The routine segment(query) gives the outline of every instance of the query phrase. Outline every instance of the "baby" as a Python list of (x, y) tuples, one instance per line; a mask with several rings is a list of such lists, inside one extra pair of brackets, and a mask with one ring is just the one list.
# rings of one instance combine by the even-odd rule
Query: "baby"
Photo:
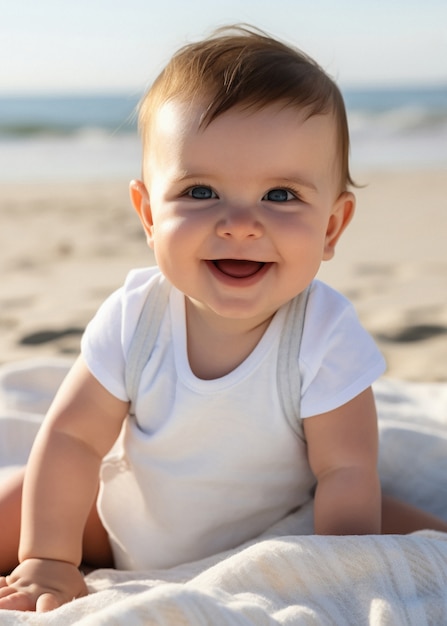
[[(253, 538), (294, 510), (300, 510), (310, 532), (329, 534), (373, 534), (381, 532), (381, 497), (377, 466), (377, 421), (371, 384), (384, 370), (384, 361), (345, 298), (315, 278), (322, 261), (332, 259), (337, 242), (353, 216), (355, 203), (348, 163), (349, 141), (344, 103), (336, 84), (308, 56), (255, 30), (232, 27), (180, 50), (154, 83), (140, 105), (140, 126), (144, 147), (142, 181), (131, 181), (130, 194), (159, 267), (131, 271), (124, 285), (104, 303), (84, 333), (81, 354), (55, 398), (34, 445), (24, 479), (22, 507), (20, 511), (21, 475), (0, 493), (0, 570), (14, 572), (0, 581), (0, 608), (48, 610), (88, 592), (78, 566), (83, 561), (95, 566), (135, 569), (164, 568), (209, 556)], [(383, 511), (398, 511), (400, 504), (387, 503)]]

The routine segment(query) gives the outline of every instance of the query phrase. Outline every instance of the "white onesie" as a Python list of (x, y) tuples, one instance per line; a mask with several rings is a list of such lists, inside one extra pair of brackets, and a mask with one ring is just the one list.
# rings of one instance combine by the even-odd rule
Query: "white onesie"
[[(192, 372), (188, 364), (184, 296), (172, 287), (150, 359), (141, 374), (138, 397), (134, 401), (135, 416), (126, 420), (119, 442), (103, 462), (98, 510), (110, 537), (116, 566), (123, 569), (164, 568), (199, 559), (232, 547), (258, 535), (289, 512), (311, 501), (315, 480), (308, 465), (305, 441), (295, 434), (286, 418), (276, 383), (280, 338), (289, 305), (282, 307), (275, 315), (261, 340), (244, 362), (227, 375), (215, 380), (200, 380)], [(352, 306), (344, 297), (319, 281), (314, 281), (309, 292), (298, 364), (301, 377), (301, 418), (332, 410), (350, 400), (370, 385), (384, 371), (384, 362), (373, 341), (359, 323)], [(123, 287), (106, 300), (86, 330), (82, 343), (82, 354), (91, 372), (109, 392), (124, 401), (130, 400), (126, 389), (126, 360), (138, 320), (148, 293), (159, 276), (158, 268), (131, 271)]]

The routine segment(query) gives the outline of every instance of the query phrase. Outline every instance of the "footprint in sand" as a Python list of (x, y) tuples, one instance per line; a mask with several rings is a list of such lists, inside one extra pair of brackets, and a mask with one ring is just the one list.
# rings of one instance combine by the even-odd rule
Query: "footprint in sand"
[(402, 343), (422, 341), (442, 335), (447, 334), (447, 327), (445, 326), (434, 324), (417, 324), (409, 326), (394, 331), (383, 333), (376, 333), (376, 337), (380, 340), (390, 342)]
[(81, 336), (85, 329), (78, 327), (69, 327), (60, 331), (50, 330), (43, 330), (23, 336), (18, 343), (21, 345), (38, 345), (58, 340), (70, 336)]

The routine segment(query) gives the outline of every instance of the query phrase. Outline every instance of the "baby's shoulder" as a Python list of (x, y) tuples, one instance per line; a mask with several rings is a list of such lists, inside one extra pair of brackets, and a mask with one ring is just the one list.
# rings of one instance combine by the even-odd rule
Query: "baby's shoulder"
[(122, 289), (122, 293), (129, 293), (137, 290), (143, 292), (150, 289), (151, 286), (161, 275), (160, 269), (156, 266), (149, 266), (151, 267), (136, 268), (129, 271), (125, 279)]
[(319, 280), (315, 279), (310, 286), (306, 310), (306, 318), (312, 317), (316, 317), (317, 320), (322, 318), (327, 322), (329, 318), (336, 319), (346, 314), (346, 312), (354, 312), (353, 304), (341, 293), (327, 284)]

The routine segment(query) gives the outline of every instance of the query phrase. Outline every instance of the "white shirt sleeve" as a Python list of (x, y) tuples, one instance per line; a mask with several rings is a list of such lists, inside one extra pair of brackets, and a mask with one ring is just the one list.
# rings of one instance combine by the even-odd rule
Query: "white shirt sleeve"
[(301, 388), (301, 417), (305, 418), (332, 410), (348, 402), (371, 385), (385, 371), (385, 362), (373, 339), (361, 325), (352, 304), (342, 295), (319, 281), (314, 281), (310, 293), (307, 307), (300, 354)]
[(82, 338), (81, 345), (81, 353), (89, 370), (98, 381), (113, 395), (124, 402), (129, 400), (125, 383), (126, 358), (134, 332), (150, 286), (150, 280), (160, 271), (155, 267), (133, 270), (129, 273), (123, 286), (106, 299), (88, 325)]
[(81, 343), (81, 353), (88, 368), (94, 377), (113, 395), (124, 402), (128, 400), (124, 382), (125, 364), (121, 341), (122, 311), (122, 295), (123, 287), (106, 299), (86, 328)]

